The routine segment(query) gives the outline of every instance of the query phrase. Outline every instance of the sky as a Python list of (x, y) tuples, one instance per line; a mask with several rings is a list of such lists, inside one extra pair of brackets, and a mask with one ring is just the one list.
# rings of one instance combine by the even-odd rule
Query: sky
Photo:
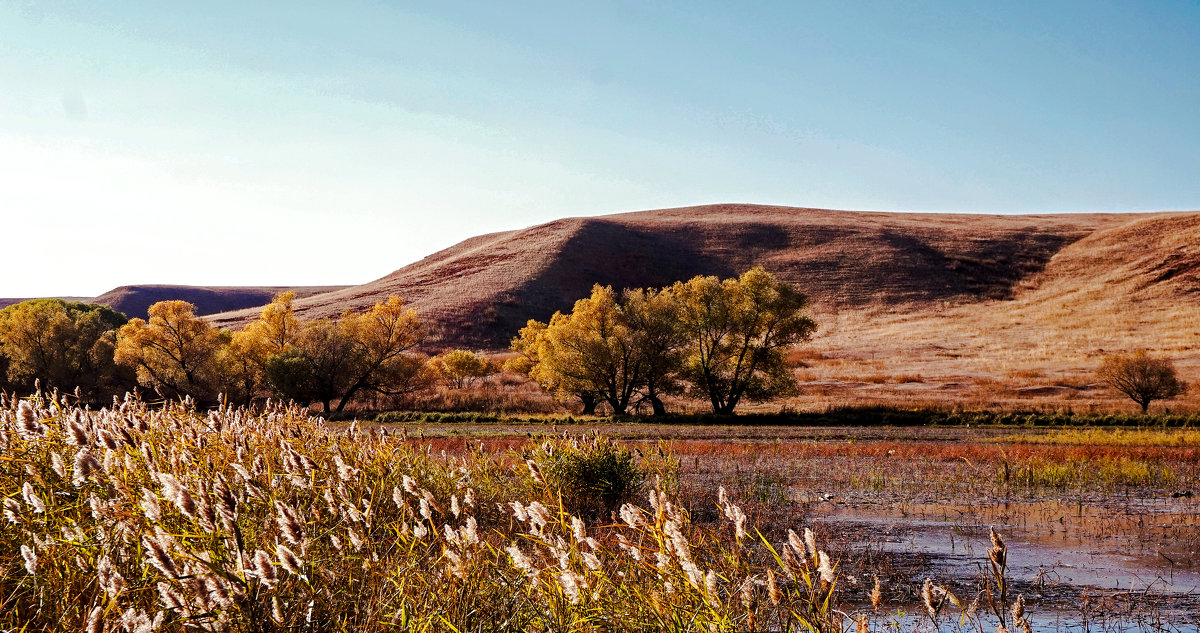
[(256, 285), (354, 284), (367, 282), (475, 234), (520, 228), (563, 217), (724, 202), (865, 210), (1005, 213), (1200, 210), (1200, 2), (664, 2), (658, 1), (436, 2), (77, 2), (0, 0), (0, 278), (0, 297), (93, 296), (125, 284)]

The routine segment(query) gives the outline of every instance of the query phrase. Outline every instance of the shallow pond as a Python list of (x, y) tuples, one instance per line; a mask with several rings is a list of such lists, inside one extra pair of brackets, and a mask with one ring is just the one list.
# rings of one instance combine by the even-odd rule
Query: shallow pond
[(918, 584), (926, 575), (970, 596), (981, 587), (990, 545), (989, 528), (994, 527), (1008, 543), (1008, 577), (1015, 593), (1024, 594), (1038, 630), (1140, 631), (1145, 630), (1196, 631), (1200, 617), (1200, 521), (1196, 502), (1188, 497), (1128, 497), (1033, 501), (1003, 500), (994, 503), (962, 504), (928, 502), (892, 504), (868, 499), (821, 503), (813, 512), (830, 531), (851, 535), (851, 548), (873, 548), (902, 561), (908, 556), (922, 563), (913, 569), (924, 575), (911, 581)]

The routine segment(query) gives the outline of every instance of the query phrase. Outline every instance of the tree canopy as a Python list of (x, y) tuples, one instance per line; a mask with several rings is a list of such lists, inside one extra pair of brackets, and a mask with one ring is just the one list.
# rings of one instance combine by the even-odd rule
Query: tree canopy
[(504, 369), (516, 373), (526, 374), (544, 390), (561, 399), (578, 398), (581, 402), (584, 415), (593, 415), (599, 400), (597, 393), (593, 386), (584, 382), (574, 380), (553, 370), (553, 364), (542, 364), (540, 351), (548, 328), (546, 323), (531, 319), (512, 341), (510, 347), (518, 355), (504, 363)]
[(548, 382), (570, 386), (570, 392), (588, 391), (596, 394), (610, 406), (615, 414), (624, 414), (643, 384), (644, 378), (642, 353), (636, 333), (630, 326), (612, 288), (596, 285), (591, 296), (576, 302), (571, 313), (556, 313), (537, 342), (539, 362), (534, 372), (554, 376)]
[(410, 351), (425, 339), (425, 331), (414, 310), (405, 308), (402, 300), (392, 297), (359, 314), (344, 313), (339, 320), (321, 319), (302, 323), (296, 319), (291, 307), (291, 297), (284, 294), (263, 310), (259, 320), (244, 330), (244, 348), (260, 362), (266, 382), (278, 394), (302, 403), (321, 402), (326, 412), (341, 412), (352, 399), (363, 394), (394, 395), (407, 393), (423, 387), (426, 375), (425, 358)]
[(175, 300), (155, 303), (148, 308), (149, 320), (132, 319), (119, 330), (115, 358), (117, 363), (136, 369), (139, 382), (154, 389), (164, 397), (171, 398), (191, 397), (200, 403), (213, 403), (221, 392), (227, 374), (221, 364), (223, 348), (230, 343), (231, 334), (216, 328), (195, 314), (195, 306), (189, 302)]
[(0, 378), (15, 390), (30, 391), (38, 380), (43, 387), (69, 391), (78, 388), (81, 396), (91, 402), (101, 401), (107, 395), (132, 386), (132, 376), (118, 367), (114, 361), (116, 330), (128, 321), (124, 315), (106, 306), (65, 301), (58, 299), (35, 299), (10, 306), (0, 311), (0, 354), (5, 357), (5, 373)]
[(794, 390), (796, 382), (785, 360), (785, 349), (810, 338), (816, 326), (806, 312), (806, 296), (759, 267), (736, 278), (697, 277), (660, 290), (631, 290), (618, 297), (611, 287), (595, 286), (590, 297), (577, 301), (571, 313), (555, 313), (548, 324), (531, 321), (511, 343), (518, 356), (507, 364), (510, 369), (523, 372), (556, 395), (581, 397), (589, 413), (589, 398), (605, 401), (617, 415), (644, 401), (650, 403), (656, 415), (665, 412), (662, 395), (681, 391), (683, 382), (690, 383), (689, 393), (707, 399), (717, 414), (731, 414), (743, 399), (766, 399)]
[(468, 350), (455, 349), (431, 359), (431, 363), (441, 377), (449, 381), (458, 389), (462, 389), (473, 380), (481, 379), (495, 373), (497, 368), (485, 357)]
[(786, 362), (785, 349), (811, 338), (817, 324), (805, 313), (809, 303), (805, 295), (788, 284), (779, 281), (761, 267), (755, 267), (735, 279), (720, 280), (716, 277), (698, 277), (674, 285), (670, 291), (678, 304), (680, 325), (687, 341), (683, 354), (682, 373), (692, 384), (692, 391), (709, 399), (715, 413), (730, 415), (743, 398), (759, 400), (787, 393), (795, 388), (795, 378)]
[(203, 404), (214, 402), (220, 392), (233, 401), (247, 401), (276, 394), (303, 403), (321, 402), (326, 412), (343, 411), (350, 401), (365, 394), (390, 395), (407, 393), (426, 386), (429, 372), (424, 357), (410, 351), (425, 339), (425, 331), (414, 310), (407, 309), (399, 298), (392, 297), (361, 313), (346, 312), (337, 320), (325, 319), (303, 322), (297, 318), (292, 305), (294, 294), (284, 292), (263, 308), (258, 319), (234, 334), (217, 328), (195, 314), (193, 305), (180, 301), (158, 302), (149, 308), (149, 320), (133, 319), (118, 330), (115, 358), (118, 363), (136, 370), (138, 381), (169, 398), (189, 396)]
[(1097, 374), (1102, 381), (1130, 398), (1140, 406), (1143, 414), (1147, 412), (1151, 403), (1155, 400), (1171, 399), (1186, 392), (1187, 385), (1179, 379), (1170, 360), (1151, 357), (1146, 351), (1140, 351), (1130, 354), (1112, 354), (1103, 359)]

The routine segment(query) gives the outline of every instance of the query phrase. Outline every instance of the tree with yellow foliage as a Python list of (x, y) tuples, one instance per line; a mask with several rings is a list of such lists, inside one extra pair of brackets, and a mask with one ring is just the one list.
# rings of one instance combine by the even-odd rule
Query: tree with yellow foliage
[(405, 309), (402, 299), (392, 296), (363, 313), (356, 315), (344, 314), (338, 324), (353, 342), (354, 356), (348, 385), (336, 411), (342, 411), (347, 401), (361, 392), (371, 392), (382, 395), (397, 395), (409, 392), (413, 385), (408, 381), (417, 372), (424, 368), (424, 360), (409, 352), (423, 342), (427, 334), (414, 309)]
[(590, 297), (576, 302), (571, 313), (553, 315), (545, 333), (540, 340), (538, 372), (550, 372), (566, 383), (587, 386), (610, 406), (614, 414), (621, 415), (626, 412), (644, 382), (643, 357), (636, 332), (630, 326), (612, 288), (595, 285)]
[(414, 310), (405, 308), (402, 299), (391, 297), (361, 314), (344, 313), (339, 320), (322, 319), (304, 323), (294, 320), (289, 301), (277, 300), (278, 306), (265, 308), (258, 327), (245, 336), (248, 340), (256, 342), (247, 348), (267, 351), (263, 365), (266, 380), (278, 394), (302, 403), (321, 402), (326, 413), (342, 412), (350, 401), (363, 394), (398, 395), (410, 393), (427, 385), (428, 374), (423, 357), (411, 351), (424, 340), (426, 334)]
[(258, 319), (241, 330), (233, 332), (223, 363), (230, 375), (231, 382), (237, 386), (237, 391), (247, 399), (253, 398), (265, 385), (267, 364), (270, 358), (291, 349), (300, 334), (303, 325), (294, 313), (293, 304), (296, 293), (289, 291), (278, 295), (262, 309)]
[(486, 378), (496, 372), (496, 367), (485, 357), (468, 350), (456, 349), (430, 359), (430, 363), (434, 370), (458, 389), (462, 389), (473, 380)]
[(132, 374), (119, 368), (113, 360), (117, 329), (127, 322), (126, 316), (106, 306), (62, 301), (58, 299), (36, 299), (10, 306), (0, 311), (0, 355), (5, 357), (6, 370), (0, 380), (18, 391), (30, 392), (37, 381), (45, 388), (56, 388), (62, 391), (76, 390), (87, 401), (99, 403), (109, 396), (134, 386)]
[(600, 400), (592, 386), (560, 375), (541, 365), (539, 353), (542, 338), (545, 334), (548, 327), (546, 323), (530, 319), (512, 340), (509, 348), (518, 354), (504, 363), (503, 370), (511, 372), (526, 375), (535, 382), (545, 391), (561, 399), (578, 398), (582, 406), (582, 415), (593, 415)]
[(511, 363), (511, 367), (528, 364), (526, 371), (531, 378), (560, 397), (575, 396), (584, 400), (584, 414), (594, 413), (595, 400), (605, 401), (617, 415), (624, 414), (635, 401), (644, 383), (644, 356), (638, 334), (630, 325), (613, 289), (596, 285), (590, 297), (577, 301), (571, 313), (555, 313), (546, 326), (532, 320), (513, 343), (513, 347), (527, 363)]
[(683, 376), (691, 382), (693, 395), (707, 398), (716, 414), (731, 414), (743, 398), (761, 400), (788, 393), (796, 388), (795, 378), (785, 359), (785, 352), (789, 347), (809, 339), (817, 327), (807, 313), (808, 301), (803, 293), (776, 278), (761, 267), (755, 267), (735, 279), (699, 276), (671, 287), (670, 292), (677, 302), (679, 322), (687, 341), (683, 354)]
[(133, 319), (118, 330), (115, 359), (118, 364), (134, 368), (141, 383), (168, 398), (191, 397), (201, 404), (214, 403), (223, 386), (225, 369), (221, 366), (223, 349), (230, 341), (229, 333), (216, 328), (195, 314), (195, 306), (187, 302), (175, 300), (155, 303), (148, 308), (149, 320)]
[(680, 393), (683, 389), (678, 376), (681, 365), (683, 348), (686, 343), (685, 333), (680, 326), (678, 302), (668, 290), (637, 289), (626, 291), (623, 295), (622, 305), (625, 318), (636, 336), (636, 345), (642, 358), (642, 375), (645, 393), (644, 399), (650, 403), (654, 416), (667, 413), (662, 399), (663, 395)]

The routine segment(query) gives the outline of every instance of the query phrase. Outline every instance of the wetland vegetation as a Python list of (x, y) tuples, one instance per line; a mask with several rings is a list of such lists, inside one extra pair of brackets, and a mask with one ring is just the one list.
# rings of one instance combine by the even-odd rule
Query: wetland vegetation
[[(1094, 430), (997, 427), (798, 427), (678, 424), (646, 433), (629, 420), (594, 420), (584, 423), (328, 423), (294, 408), (194, 410), (179, 403), (154, 408), (133, 398), (98, 411), (75, 408), (64, 395), (7, 401), (3, 414), (5, 520), (0, 545), (4, 626), (40, 630), (429, 630), (492, 631), (996, 630), (1190, 630), (1198, 615), (1196, 553), (1200, 540), (1195, 496), (1200, 448), (1191, 429)], [(624, 483), (602, 494), (593, 483), (615, 478)]]

